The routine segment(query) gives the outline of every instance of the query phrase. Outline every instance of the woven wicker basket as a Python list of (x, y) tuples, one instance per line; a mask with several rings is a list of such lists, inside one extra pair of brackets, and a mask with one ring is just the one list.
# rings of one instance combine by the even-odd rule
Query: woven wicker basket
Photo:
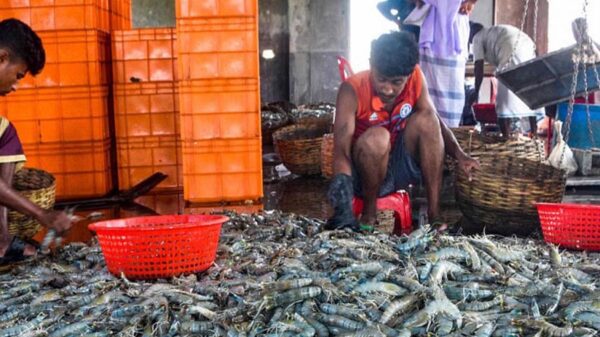
[[(461, 148), (474, 159), (478, 159), (484, 155), (507, 155), (539, 162), (543, 161), (545, 157), (544, 143), (540, 140), (523, 137), (515, 138), (507, 140), (497, 135), (493, 135), (481, 134), (472, 129), (462, 128), (457, 128), (452, 130)], [(449, 171), (453, 171), (456, 165), (455, 160), (447, 156), (445, 166)]]
[(275, 149), (284, 164), (292, 173), (300, 175), (316, 175), (321, 173), (321, 145), (324, 134), (328, 132), (328, 127), (318, 124), (300, 124), (298, 125), (291, 125), (277, 130), (273, 135)]
[(456, 179), (456, 186), (457, 200), (462, 213), (474, 224), (479, 224), (486, 227), (486, 231), (505, 234), (524, 233), (539, 228), (539, 220), (535, 206), (535, 202), (560, 202), (564, 192), (566, 178), (563, 172), (553, 167), (539, 162), (507, 155), (485, 155), (479, 158), (481, 169), (472, 172), (471, 182), (462, 171), (457, 170)]
[[(19, 192), (23, 196), (44, 209), (50, 209), (54, 206), (55, 200), (55, 178), (49, 173), (39, 169), (29, 168), (23, 168), (15, 173), (13, 180), (13, 188)], [(9, 234), (24, 238), (31, 238), (40, 230), (41, 224), (35, 219), (31, 217), (15, 211), (8, 211), (8, 218)]]
[(334, 137), (332, 133), (324, 134), (321, 149), (321, 172), (322, 176), (328, 179), (332, 178), (334, 173), (333, 164), (333, 155), (334, 141)]
[(273, 104), (274, 105), (266, 105), (261, 108), (261, 124), (262, 144), (272, 144), (273, 141), (272, 136), (273, 132), (291, 123), (291, 118), (289, 114), (282, 108), (277, 105)]

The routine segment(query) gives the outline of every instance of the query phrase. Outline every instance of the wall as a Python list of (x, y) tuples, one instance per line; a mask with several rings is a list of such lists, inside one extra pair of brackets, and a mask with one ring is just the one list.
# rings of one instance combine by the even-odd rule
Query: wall
[[(498, 0), (495, 5), (495, 19), (497, 24), (509, 24), (520, 28), (524, 11), (525, 1), (519, 0), (506, 0), (502, 1)], [(548, 49), (548, 21), (549, 11), (548, 0), (539, 0), (538, 6), (537, 29), (537, 37), (536, 42), (538, 54), (539, 55), (545, 54)], [(530, 37), (534, 38), (535, 14), (535, 1), (529, 1), (529, 6), (525, 22), (524, 30)]]
[(132, 0), (132, 8), (133, 26), (134, 28), (153, 27), (175, 27), (175, 0)]
[[(263, 104), (278, 101), (290, 101), (289, 78), (289, 52), (290, 38), (288, 20), (288, 1), (284, 0), (259, 0), (259, 49), (261, 53), (260, 62), (261, 94), (261, 100)], [(266, 59), (262, 57), (262, 52), (267, 49), (271, 49), (274, 53), (274, 58), (270, 59)]]
[[(259, 0), (259, 46), (261, 53), (265, 49), (273, 49), (275, 57), (269, 60), (260, 57), (261, 95), (263, 103), (284, 100), (299, 104), (324, 101), (335, 102), (339, 81), (336, 56), (342, 55), (347, 57), (349, 52), (349, 0)], [(175, 26), (175, 17), (174, 0), (132, 0), (133, 24), (137, 28), (148, 27)]]
[(297, 104), (325, 101), (334, 103), (340, 82), (337, 67), (337, 55), (347, 56), (349, 51), (349, 0), (289, 0), (290, 57), (290, 100)]
[[(470, 17), (470, 20), (476, 22), (480, 23), (486, 27), (492, 26), (494, 23), (494, 17), (493, 13), (495, 0), (478, 0), (474, 9)], [(503, 1), (499, 0), (497, 1)]]

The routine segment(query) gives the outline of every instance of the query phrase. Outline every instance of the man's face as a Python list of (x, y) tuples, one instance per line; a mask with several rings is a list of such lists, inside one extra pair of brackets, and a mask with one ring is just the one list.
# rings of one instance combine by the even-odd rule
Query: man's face
[(27, 71), (27, 67), (25, 63), (21, 60), (14, 57), (11, 58), (8, 52), (4, 49), (0, 49), (0, 96), (5, 96), (13, 91), (17, 90), (17, 85), (19, 81), (26, 75)]
[(396, 98), (401, 93), (405, 86), (408, 80), (408, 76), (399, 76), (389, 77), (384, 75), (379, 72), (376, 68), (372, 67), (372, 71), (371, 75), (375, 91), (377, 95), (382, 101), (384, 104), (393, 103)]

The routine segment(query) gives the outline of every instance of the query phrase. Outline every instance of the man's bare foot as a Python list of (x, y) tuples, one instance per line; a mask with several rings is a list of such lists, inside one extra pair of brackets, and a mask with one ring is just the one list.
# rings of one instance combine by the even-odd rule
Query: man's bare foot
[(368, 215), (362, 214), (359, 221), (364, 224), (371, 225), (375, 225), (377, 221), (377, 219), (376, 215)]
[[(1, 239), (0, 242), (0, 258), (4, 257), (12, 242), (13, 238), (13, 236), (11, 236), (6, 239)], [(32, 257), (36, 255), (36, 251), (37, 249), (33, 245), (26, 243), (25, 244), (23, 251), (23, 256), (26, 257)]]
[(368, 231), (370, 232), (374, 230), (377, 222), (377, 218), (375, 214), (375, 216), (371, 216), (363, 214), (362, 214), (359, 221), (359, 226), (361, 231)]

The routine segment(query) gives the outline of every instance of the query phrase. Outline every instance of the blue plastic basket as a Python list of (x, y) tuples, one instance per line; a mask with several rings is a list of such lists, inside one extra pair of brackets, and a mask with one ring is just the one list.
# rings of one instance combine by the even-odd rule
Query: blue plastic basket
[[(594, 147), (600, 147), (600, 105), (589, 105), (590, 109), (590, 117), (592, 125), (592, 129), (595, 142), (592, 142), (589, 135), (588, 126), (588, 122), (586, 110), (586, 104), (575, 104), (573, 112), (570, 130), (570, 135), (567, 143), (571, 148), (586, 149)], [(565, 121), (568, 109), (568, 103), (561, 103), (558, 107), (558, 117), (561, 121)], [(565, 127), (563, 124), (563, 132), (566, 132)]]

